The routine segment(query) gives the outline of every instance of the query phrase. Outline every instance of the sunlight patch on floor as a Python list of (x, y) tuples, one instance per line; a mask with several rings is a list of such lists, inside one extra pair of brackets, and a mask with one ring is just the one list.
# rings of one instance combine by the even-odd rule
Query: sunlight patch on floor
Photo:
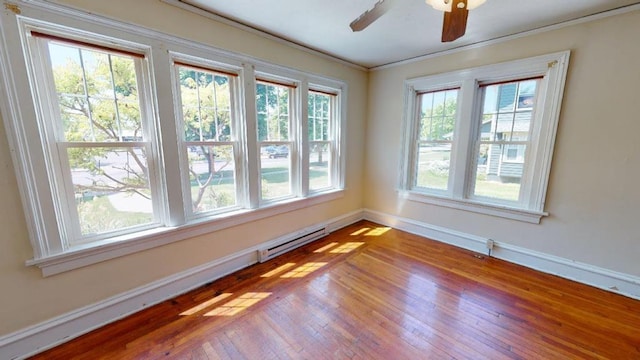
[(227, 298), (233, 294), (231, 293), (223, 293), (194, 307), (191, 308), (179, 314), (179, 315), (184, 316), (192, 315), (214, 304)]
[(286, 263), (277, 268), (266, 273), (262, 275), (261, 276), (261, 277), (266, 278), (273, 276), (286, 270), (296, 265), (294, 264), (296, 263)]
[(271, 295), (271, 292), (247, 292), (239, 297), (228, 302), (220, 306), (203, 315), (205, 316), (232, 316), (246, 309)]
[(282, 275), (281, 278), (300, 278), (305, 276), (317, 270), (323, 266), (327, 264), (327, 262), (309, 262), (287, 273)]
[(343, 244), (336, 248), (330, 251), (330, 253), (335, 253), (333, 254), (340, 253), (348, 253), (363, 245), (365, 243), (363, 242), (348, 242), (344, 244)]
[(333, 247), (339, 244), (338, 242), (332, 242), (314, 251), (314, 253), (320, 253), (324, 252)]
[(389, 227), (379, 227), (374, 229), (373, 229), (366, 233), (365, 236), (379, 236), (392, 229)]
[(352, 236), (357, 236), (370, 230), (371, 230), (370, 228), (366, 227), (349, 234)]

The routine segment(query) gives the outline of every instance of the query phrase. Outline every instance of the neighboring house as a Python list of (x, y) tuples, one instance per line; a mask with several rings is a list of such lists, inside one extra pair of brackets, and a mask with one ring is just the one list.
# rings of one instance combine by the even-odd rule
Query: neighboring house
[(524, 144), (528, 139), (531, 126), (536, 82), (533, 81), (527, 84), (510, 83), (497, 85), (496, 107), (498, 111), (488, 111), (485, 103), (484, 120), (481, 129), (481, 140), (486, 143), (486, 151), (481, 153), (479, 160), (479, 171), (484, 171), (488, 178), (505, 182), (518, 182), (522, 176), (526, 151), (526, 144)]

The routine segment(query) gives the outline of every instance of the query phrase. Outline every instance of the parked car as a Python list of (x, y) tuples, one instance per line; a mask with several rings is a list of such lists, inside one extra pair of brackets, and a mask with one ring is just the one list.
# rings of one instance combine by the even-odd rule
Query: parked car
[(289, 154), (289, 148), (286, 146), (282, 145), (274, 148), (273, 151), (269, 152), (269, 153), (268, 157), (273, 159), (278, 158), (287, 158)]
[(267, 146), (261, 148), (261, 155), (264, 156), (268, 156), (276, 151), (276, 146)]

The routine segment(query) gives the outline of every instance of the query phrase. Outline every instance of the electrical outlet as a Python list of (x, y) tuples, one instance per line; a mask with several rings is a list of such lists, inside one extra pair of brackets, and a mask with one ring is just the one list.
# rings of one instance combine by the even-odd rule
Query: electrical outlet
[(489, 250), (493, 250), (494, 246), (495, 245), (494, 240), (490, 239), (487, 239), (486, 244), (486, 248)]

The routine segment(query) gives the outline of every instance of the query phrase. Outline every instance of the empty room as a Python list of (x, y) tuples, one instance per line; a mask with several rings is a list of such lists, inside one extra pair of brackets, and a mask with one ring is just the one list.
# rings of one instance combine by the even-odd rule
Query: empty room
[(627, 0), (356, 0), (352, 1), (76, 0), (5, 0), (0, 25), (0, 359), (640, 359), (640, 118), (635, 108), (640, 92), (640, 2)]

